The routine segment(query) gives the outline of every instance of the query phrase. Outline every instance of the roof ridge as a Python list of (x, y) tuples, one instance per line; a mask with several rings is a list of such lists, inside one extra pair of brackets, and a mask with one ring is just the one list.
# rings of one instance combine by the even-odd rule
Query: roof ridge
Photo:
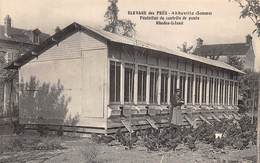
[(234, 45), (243, 44), (248, 45), (248, 43), (242, 42), (240, 43), (226, 43), (212, 44), (203, 44), (202, 47), (205, 46), (219, 45)]
[[(117, 34), (109, 32), (99, 28), (99, 29), (93, 27), (88, 25), (84, 26), (78, 23), (74, 22), (73, 23), (69, 25), (63, 29), (59, 32), (54, 34), (41, 44), (35, 48), (30, 52), (18, 58), (18, 62), (22, 62), (21, 65), (25, 64), (29, 61), (43, 52), (53, 46), (57, 43), (57, 39), (53, 39), (53, 36), (58, 35), (65, 35), (64, 37), (56, 38), (62, 40), (68, 37), (70, 33), (77, 31), (83, 31), (83, 30), (92, 32), (99, 36), (103, 37), (106, 40), (117, 43), (125, 44), (127, 45), (140, 47), (156, 51), (158, 51), (179, 57), (185, 58), (199, 62), (217, 67), (218, 67), (241, 73), (244, 73), (234, 67), (227, 64), (223, 62), (218, 61), (195, 55), (191, 54), (184, 53), (176, 50), (170, 49), (166, 47), (152, 43), (148, 43), (142, 40), (139, 40), (135, 38), (131, 38)], [(6, 68), (15, 67), (13, 63), (17, 61), (15, 61)], [(32, 52), (37, 52), (38, 50), (38, 55), (31, 55)]]

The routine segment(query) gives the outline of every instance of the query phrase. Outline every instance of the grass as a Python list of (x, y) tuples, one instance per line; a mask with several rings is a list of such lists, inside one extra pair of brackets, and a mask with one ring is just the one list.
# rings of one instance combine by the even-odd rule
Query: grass
[(61, 138), (59, 137), (42, 137), (36, 136), (20, 135), (10, 136), (12, 135), (8, 136), (0, 136), (0, 154), (4, 153), (5, 152), (14, 152), (36, 150), (49, 150), (64, 149), (64, 148), (61, 144)]
[(80, 150), (81, 155), (83, 159), (85, 162), (86, 163), (100, 163), (102, 162), (98, 160), (97, 157), (99, 152), (97, 148), (94, 144), (86, 143), (85, 144)]

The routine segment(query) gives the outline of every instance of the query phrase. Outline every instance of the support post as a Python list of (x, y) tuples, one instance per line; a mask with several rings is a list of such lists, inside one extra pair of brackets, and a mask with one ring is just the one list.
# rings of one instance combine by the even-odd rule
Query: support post
[(134, 67), (134, 100), (133, 98), (134, 102), (133, 100), (134, 104), (137, 104), (137, 100), (138, 90), (138, 64), (135, 64)]
[(210, 79), (207, 75), (206, 89), (206, 105), (209, 105), (209, 87)]
[(213, 78), (212, 81), (212, 92), (211, 97), (212, 95), (211, 100), (212, 98), (211, 103), (211, 104), (215, 104), (215, 78)]
[(121, 67), (120, 74), (121, 72), (120, 77), (121, 75), (120, 82), (120, 102), (123, 106), (124, 102), (124, 72), (125, 64), (123, 63), (122, 62)]
[(217, 89), (218, 92), (217, 97), (218, 95), (217, 100), (217, 105), (220, 105), (220, 80), (219, 78), (217, 83), (218, 85), (218, 91)]
[(227, 92), (227, 98), (228, 96), (227, 101), (227, 105), (230, 105), (230, 81), (228, 81), (227, 87), (228, 85)]
[(146, 85), (146, 104), (148, 105), (149, 104), (150, 90), (150, 67), (148, 67), (147, 70), (147, 74), (146, 78), (147, 76)]
[(168, 76), (168, 80), (167, 85), (168, 83), (167, 88), (167, 101), (168, 105), (170, 105), (170, 101), (171, 87), (171, 72), (169, 69)]
[(161, 98), (160, 100), (161, 94), (161, 69), (159, 69), (158, 80), (158, 82), (157, 85), (158, 83), (157, 87), (158, 91), (156, 92), (158, 92), (157, 96), (157, 100), (159, 105), (161, 104)]
[(185, 106), (187, 103), (187, 99), (188, 93), (187, 89), (188, 83), (188, 75), (186, 72), (185, 79), (185, 84), (184, 97), (184, 102)]
[(232, 86), (233, 86), (232, 89), (232, 105), (235, 105), (235, 97), (234, 99), (235, 95), (234, 97), (235, 93), (235, 82), (231, 82), (233, 83)]
[(177, 88), (175, 89), (180, 89), (180, 72), (177, 72), (177, 81), (176, 86)]
[(194, 73), (193, 80), (193, 88), (191, 89), (193, 89), (192, 93), (193, 91), (192, 98), (192, 104), (195, 105), (195, 94), (196, 84), (195, 86), (196, 82), (196, 76)]
[(203, 78), (204, 77), (200, 76), (200, 90), (199, 103), (201, 106), (202, 102), (202, 84), (203, 80), (202, 82)]
[(222, 98), (223, 105), (225, 105), (225, 97), (226, 99), (225, 95), (226, 97), (225, 92), (226, 87), (225, 89), (226, 86), (226, 83), (224, 79), (223, 81), (223, 98), (222, 96), (223, 100)]
[(3, 108), (3, 113), (4, 115), (7, 111), (7, 105), (8, 99), (7, 101), (8, 95), (7, 88), (7, 84), (8, 83), (4, 82), (4, 93), (3, 91), (4, 95), (4, 99)]

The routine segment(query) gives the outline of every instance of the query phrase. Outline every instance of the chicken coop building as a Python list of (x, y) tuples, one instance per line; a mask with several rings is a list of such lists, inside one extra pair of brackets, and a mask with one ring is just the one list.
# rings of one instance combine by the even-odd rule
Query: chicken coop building
[[(157, 128), (168, 124), (168, 120), (170, 100), (177, 88), (181, 90), (181, 95), (184, 100), (184, 104), (181, 109), (183, 118), (181, 124), (186, 125), (195, 126), (197, 122), (204, 121), (208, 123), (215, 120), (219, 121), (226, 118), (237, 118), (238, 88), (238, 76), (243, 72), (225, 63), (190, 54), (183, 53), (134, 39), (125, 37), (98, 29), (84, 26), (77, 23), (73, 23), (57, 33), (56, 33), (31, 51), (23, 55), (7, 66), (8, 69), (19, 69), (20, 92), (38, 92), (42, 90), (26, 89), (21, 86), (28, 82), (34, 77), (40, 83), (46, 83), (55, 84), (58, 80), (62, 85), (62, 90), (65, 99), (69, 99), (67, 103), (68, 112), (72, 117), (78, 115), (78, 122), (76, 125), (79, 132), (113, 133), (120, 127), (130, 130), (129, 127), (138, 128), (152, 127)], [(58, 116), (54, 114), (48, 114), (44, 117), (39, 118), (32, 117), (29, 113), (25, 111), (28, 105), (20, 101), (19, 107), (20, 111), (20, 123), (27, 124), (35, 124), (42, 123), (55, 126), (60, 124), (57, 120)], [(65, 130), (69, 131), (72, 126), (64, 126)], [(48, 103), (45, 98), (41, 98), (43, 103)]]

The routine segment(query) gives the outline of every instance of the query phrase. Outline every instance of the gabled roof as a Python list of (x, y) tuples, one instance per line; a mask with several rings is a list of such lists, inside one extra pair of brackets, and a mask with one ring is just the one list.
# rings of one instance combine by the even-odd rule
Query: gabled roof
[(6, 68), (9, 69), (16, 69), (25, 64), (39, 55), (48, 49), (57, 44), (61, 41), (65, 39), (75, 33), (79, 31), (86, 32), (91, 34), (96, 35), (102, 38), (106, 41), (109, 41), (117, 43), (130, 45), (134, 46), (153, 50), (173, 55), (187, 59), (195, 61), (214, 66), (221, 68), (226, 69), (240, 73), (244, 73), (243, 72), (223, 62), (218, 61), (195, 55), (183, 53), (183, 52), (176, 51), (160, 46), (149, 43), (135, 39), (126, 37), (116, 34), (104, 31), (105, 30), (90, 27), (88, 26), (83, 26), (77, 23), (73, 23), (68, 26), (59, 32), (55, 33), (54, 35), (50, 37), (38, 46), (31, 51), (23, 55), (13, 62), (9, 64)]
[(231, 44), (218, 44), (206, 45), (202, 45), (200, 48), (196, 48), (194, 52), (194, 54), (196, 54), (202, 56), (220, 56), (241, 55), (246, 55), (251, 46), (250, 44), (246, 43), (235, 43)]
[[(16, 28), (12, 27), (10, 30), (10, 37), (7, 37), (5, 36), (4, 25), (0, 25), (0, 40), (11, 41), (17, 42), (20, 43), (34, 44), (31, 39), (33, 31), (41, 31), (38, 29), (32, 30), (28, 30)], [(40, 32), (39, 34), (40, 42), (41, 42), (48, 38), (49, 36), (50, 35)]]

